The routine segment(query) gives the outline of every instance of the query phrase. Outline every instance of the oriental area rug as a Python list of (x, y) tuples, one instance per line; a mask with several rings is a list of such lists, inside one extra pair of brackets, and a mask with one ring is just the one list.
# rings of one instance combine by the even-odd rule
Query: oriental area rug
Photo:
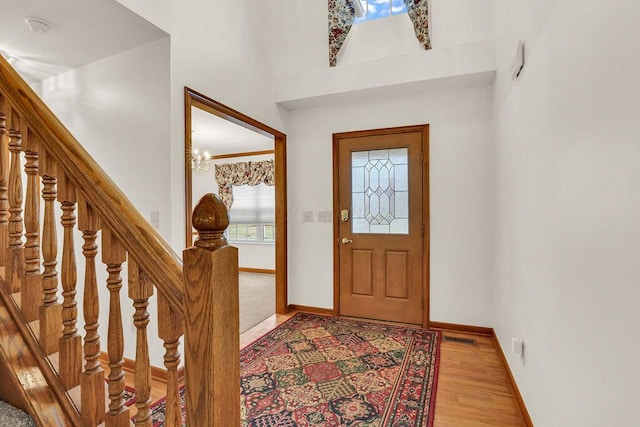
[[(248, 427), (344, 426), (363, 427), (404, 426), (431, 427), (433, 423), (441, 336), (440, 332), (326, 316), (300, 313), (241, 350), (241, 425)], [(164, 399), (152, 404), (153, 427), (164, 425)]]

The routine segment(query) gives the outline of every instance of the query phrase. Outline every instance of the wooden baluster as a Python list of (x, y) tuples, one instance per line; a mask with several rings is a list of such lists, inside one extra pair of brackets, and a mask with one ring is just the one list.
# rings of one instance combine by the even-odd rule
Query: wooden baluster
[(8, 191), (9, 163), (9, 153), (7, 137), (5, 105), (3, 94), (0, 94), (0, 266), (7, 266), (8, 260), (8, 226), (9, 214)]
[(180, 338), (183, 334), (183, 326), (181, 316), (172, 309), (168, 301), (162, 294), (158, 293), (158, 310), (159, 336), (164, 342), (165, 351), (164, 362), (167, 372), (167, 388), (165, 422), (166, 427), (182, 427), (182, 422), (181, 403), (179, 393), (178, 366), (180, 362), (180, 354), (178, 350)]
[(147, 333), (147, 326), (149, 322), (149, 314), (147, 310), (148, 304), (148, 300), (153, 294), (153, 286), (139, 267), (137, 262), (133, 258), (129, 257), (128, 266), (128, 290), (129, 296), (133, 301), (133, 305), (135, 309), (134, 318), (134, 324), (137, 330), (136, 341), (136, 354), (134, 383), (136, 394), (136, 402), (137, 412), (135, 418), (135, 425), (150, 427), (152, 426), (150, 406), (151, 377)]
[(58, 345), (62, 332), (62, 307), (57, 298), (58, 286), (58, 278), (56, 269), (57, 263), (57, 236), (55, 220), (55, 201), (57, 197), (56, 162), (43, 149), (40, 154), (39, 169), (43, 182), (42, 196), (45, 201), (42, 246), (43, 263), (44, 269), (42, 277), (42, 291), (44, 296), (40, 310), (40, 344), (45, 354), (51, 354), (58, 351)]
[(25, 207), (25, 235), (26, 239), (24, 252), (25, 272), (21, 288), (21, 306), (22, 312), (27, 322), (38, 319), (40, 307), (43, 299), (42, 282), (42, 276), (40, 272), (40, 182), (38, 174), (38, 155), (39, 143), (36, 135), (29, 129), (23, 145), (26, 159), (25, 170), (27, 177), (27, 183)]
[(108, 388), (110, 401), (109, 410), (105, 415), (105, 427), (111, 427), (130, 426), (129, 411), (124, 404), (124, 397), (125, 375), (123, 369), (124, 361), (123, 357), (124, 347), (122, 316), (120, 302), (120, 290), (122, 286), (122, 279), (121, 275), (122, 265), (126, 260), (126, 251), (120, 242), (107, 227), (103, 226), (102, 235), (102, 262), (107, 265), (108, 274), (107, 287), (110, 292), (109, 320), (108, 329), (108, 351), (110, 371), (108, 377), (109, 384)]
[(63, 327), (62, 336), (59, 341), (59, 372), (60, 379), (66, 388), (70, 389), (80, 384), (80, 378), (82, 370), (82, 338), (76, 331), (77, 314), (76, 289), (77, 275), (73, 233), (76, 222), (76, 218), (74, 213), (76, 205), (76, 191), (66, 175), (59, 171), (58, 188), (58, 200), (61, 204), (62, 212), (61, 223), (64, 229), (63, 247), (61, 273), (61, 279), (63, 290), (62, 319)]
[(19, 292), (21, 289), (21, 282), (23, 274), (24, 262), (24, 258), (22, 236), (23, 229), (22, 206), (23, 199), (22, 190), (22, 176), (20, 168), (20, 154), (22, 141), (20, 127), (20, 118), (15, 110), (11, 107), (9, 138), (9, 149), (11, 153), (8, 194), (10, 218), (8, 227), (9, 241), (9, 247), (8, 260), (5, 279), (11, 292)]
[(97, 233), (100, 228), (99, 218), (82, 194), (77, 194), (79, 200), (78, 207), (78, 227), (83, 233), (84, 244), (82, 248), (86, 263), (85, 270), (85, 278), (83, 302), (83, 309), (85, 328), (84, 352), (85, 364), (84, 370), (81, 376), (81, 416), (85, 424), (89, 426), (96, 426), (104, 421), (105, 398), (104, 389), (105, 385), (104, 372), (99, 363), (100, 345), (100, 337), (98, 331), (99, 303), (95, 260), (98, 250), (96, 243)]
[(206, 194), (193, 211), (192, 222), (199, 235), (194, 246), (183, 251), (185, 292), (184, 308), (185, 318), (185, 349), (187, 424), (218, 427), (240, 425), (239, 321), (238, 276), (238, 248), (228, 246), (223, 234), (228, 225), (227, 211), (223, 203), (214, 194)]

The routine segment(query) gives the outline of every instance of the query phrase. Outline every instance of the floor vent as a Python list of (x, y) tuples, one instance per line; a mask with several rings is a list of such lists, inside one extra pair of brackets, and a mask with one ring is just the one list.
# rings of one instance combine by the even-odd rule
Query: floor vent
[(471, 345), (477, 345), (477, 343), (475, 339), (464, 338), (448, 336), (444, 335), (443, 338), (444, 341), (454, 342)]

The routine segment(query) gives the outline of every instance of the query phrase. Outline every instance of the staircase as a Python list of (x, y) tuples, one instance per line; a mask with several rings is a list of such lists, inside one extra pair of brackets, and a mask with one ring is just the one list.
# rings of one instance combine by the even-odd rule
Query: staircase
[(25, 412), (8, 404), (7, 402), (0, 401), (0, 427), (27, 427), (36, 426), (35, 422), (32, 417)]
[[(152, 426), (150, 404), (149, 322), (155, 322), (159, 337), (164, 344), (164, 365), (167, 381), (166, 426), (231, 426), (240, 425), (238, 287), (237, 249), (227, 245), (223, 235), (228, 223), (226, 208), (214, 195), (206, 196), (193, 212), (193, 224), (199, 235), (194, 246), (183, 251), (184, 264), (91, 157), (13, 69), (0, 56), (0, 399), (26, 410), (40, 426)], [(124, 326), (132, 322), (135, 328), (135, 379), (136, 401), (131, 410), (124, 405)], [(177, 348), (184, 338), (184, 381), (186, 388), (186, 416), (182, 420), (178, 371), (183, 362)], [(99, 312), (108, 312), (108, 331), (106, 340), (98, 334)], [(132, 319), (123, 319), (121, 303), (126, 294), (136, 311)], [(156, 297), (158, 310), (152, 317), (148, 311), (149, 300)], [(97, 278), (100, 267), (109, 273), (105, 283)], [(99, 299), (99, 289), (108, 289), (108, 302)], [(100, 356), (108, 359), (108, 373), (100, 366)], [(75, 242), (77, 231), (82, 232), (82, 242)], [(83, 300), (75, 298), (80, 289)]]

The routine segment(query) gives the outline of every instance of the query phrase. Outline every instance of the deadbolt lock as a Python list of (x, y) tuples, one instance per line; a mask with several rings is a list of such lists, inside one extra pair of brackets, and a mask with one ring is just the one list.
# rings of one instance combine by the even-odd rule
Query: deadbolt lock
[(341, 221), (346, 222), (349, 220), (349, 212), (347, 209), (343, 209), (341, 212)]

